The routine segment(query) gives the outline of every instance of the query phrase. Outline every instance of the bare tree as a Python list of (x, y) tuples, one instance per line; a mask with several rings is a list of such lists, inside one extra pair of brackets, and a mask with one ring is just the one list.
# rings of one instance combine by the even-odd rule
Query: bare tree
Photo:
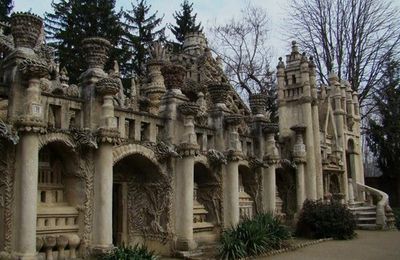
[(291, 0), (289, 7), (289, 19), (286, 28), (290, 28), (289, 37), (295, 38), (306, 51), (315, 57), (319, 78), (322, 83), (327, 83), (327, 77), (333, 70), (342, 79), (348, 80), (351, 84), (353, 90), (358, 91), (360, 103), (366, 116), (374, 107), (371, 103), (372, 97), (382, 77), (382, 68), (390, 53), (398, 55), (400, 38), (400, 20), (399, 11), (390, 1), (380, 0)]
[(225, 71), (232, 85), (236, 86), (240, 90), (244, 90), (249, 94), (260, 92), (269, 93), (272, 87), (273, 77), (274, 73), (270, 69), (270, 59), (269, 48), (267, 44), (269, 19), (264, 9), (248, 4), (245, 8), (241, 10), (241, 16), (238, 18), (232, 18), (227, 24), (221, 25), (217, 25), (211, 28), (212, 43), (211, 47), (216, 54), (220, 57), (225, 65)]

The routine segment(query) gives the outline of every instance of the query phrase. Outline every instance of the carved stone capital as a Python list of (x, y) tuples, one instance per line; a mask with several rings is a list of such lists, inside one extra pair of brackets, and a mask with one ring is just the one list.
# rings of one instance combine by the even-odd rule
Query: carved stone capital
[(180, 104), (178, 107), (179, 112), (184, 115), (187, 116), (196, 116), (199, 111), (199, 105), (193, 102), (187, 102)]
[(120, 134), (118, 129), (114, 128), (99, 128), (97, 134), (99, 143), (109, 143), (115, 145), (120, 144), (121, 142)]
[(19, 132), (25, 132), (42, 133), (46, 133), (46, 126), (42, 119), (38, 117), (30, 116), (21, 116), (16, 122), (17, 127)]
[(181, 143), (178, 148), (178, 153), (183, 157), (191, 156), (195, 156), (199, 155), (199, 150), (200, 148), (198, 144), (186, 143)]
[(110, 42), (107, 40), (103, 38), (97, 37), (90, 37), (92, 38), (87, 38), (82, 41), (85, 57), (86, 55), (86, 62), (88, 63), (89, 69), (92, 68), (96, 68), (103, 69), (106, 62), (107, 62), (108, 58), (108, 52), (111, 46)]
[(299, 124), (299, 125), (292, 126), (290, 129), (294, 131), (297, 134), (304, 134), (306, 130), (307, 127), (304, 125)]
[(164, 78), (164, 83), (166, 88), (169, 89), (181, 89), (184, 83), (184, 79), (186, 74), (186, 70), (183, 66), (171, 64), (166, 64), (168, 65), (164, 65), (161, 69), (161, 72)]
[(42, 18), (36, 15), (32, 14), (28, 12), (16, 12), (11, 15), (10, 24), (11, 22), (11, 33), (13, 37), (15, 48), (24, 47), (32, 49), (36, 46), (39, 37), (41, 33), (43, 22)]
[(114, 95), (119, 92), (120, 88), (120, 83), (118, 79), (116, 78), (101, 78), (96, 84), (96, 91), (101, 95)]
[(228, 162), (233, 161), (239, 161), (243, 159), (243, 153), (240, 151), (229, 150), (227, 151), (226, 152), (226, 157)]

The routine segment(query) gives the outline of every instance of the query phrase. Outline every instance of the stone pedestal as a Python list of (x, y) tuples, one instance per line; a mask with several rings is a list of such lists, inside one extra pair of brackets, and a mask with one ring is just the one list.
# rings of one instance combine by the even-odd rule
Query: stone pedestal
[(304, 180), (304, 163), (303, 161), (299, 161), (295, 163), (297, 167), (296, 172), (296, 187), (297, 207), (297, 211), (299, 212), (302, 208), (303, 204), (305, 200), (305, 192), (304, 185), (305, 187)]

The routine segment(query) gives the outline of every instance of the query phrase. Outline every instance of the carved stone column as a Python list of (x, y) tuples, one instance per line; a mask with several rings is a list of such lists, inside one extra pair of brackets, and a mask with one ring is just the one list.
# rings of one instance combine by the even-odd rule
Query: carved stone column
[(194, 103), (190, 103), (186, 102), (178, 106), (179, 113), (183, 115), (184, 119), (184, 126), (183, 137), (180, 144), (179, 151), (182, 157), (178, 162), (176, 174), (176, 199), (175, 197), (176, 205), (176, 220), (175, 224), (176, 228), (177, 240), (176, 249), (183, 251), (187, 251), (195, 248), (196, 244), (193, 238), (193, 221), (194, 177), (194, 157), (198, 154), (199, 150), (194, 129), (194, 117), (197, 113), (198, 109), (198, 105)]
[(264, 170), (263, 183), (263, 191), (262, 195), (263, 205), (263, 211), (275, 214), (276, 206), (276, 166), (279, 162), (280, 158), (279, 152), (276, 146), (275, 135), (279, 129), (278, 125), (270, 123), (266, 123), (264, 127), (263, 126), (263, 131), (266, 135), (266, 139), (265, 152), (263, 159), (269, 167)]
[(103, 97), (102, 114), (101, 116), (102, 120), (98, 133), (99, 141), (100, 142), (98, 150), (96, 154), (95, 163), (94, 188), (94, 213), (93, 238), (93, 247), (96, 253), (100, 253), (111, 248), (112, 246), (112, 196), (113, 174), (113, 145), (119, 141), (119, 133), (116, 127), (116, 121), (114, 115), (113, 96), (119, 91), (119, 84), (117, 80), (108, 78), (105, 78), (98, 81), (96, 85), (96, 91)]
[(296, 171), (296, 186), (297, 208), (297, 213), (301, 210), (306, 197), (305, 192), (305, 179), (304, 172), (306, 160), (306, 153), (305, 146), (303, 141), (303, 137), (306, 127), (298, 125), (291, 128), (296, 134), (296, 142), (293, 148), (293, 158), (297, 168)]
[(20, 71), (24, 77), (28, 80), (28, 87), (26, 91), (24, 106), (25, 111), (25, 115), (21, 116), (16, 123), (21, 133), (20, 142), (17, 147), (17, 160), (18, 164), (16, 172), (16, 190), (20, 192), (16, 196), (16, 203), (15, 214), (16, 219), (15, 224), (16, 228), (15, 250), (20, 259), (36, 259), (36, 235), (37, 199), (38, 183), (39, 141), (38, 134), (44, 132), (43, 113), (40, 101), (40, 92), (39, 79), (48, 74), (47, 66), (40, 61), (34, 60), (24, 60), (19, 66)]
[(242, 119), (241, 115), (230, 114), (232, 115), (225, 115), (224, 121), (227, 126), (229, 135), (228, 142), (227, 159), (227, 163), (223, 185), (223, 191), (224, 227), (229, 227), (236, 226), (239, 222), (240, 217), (239, 206), (239, 162), (243, 157), (242, 153), (241, 144), (239, 139), (239, 135), (237, 131)]

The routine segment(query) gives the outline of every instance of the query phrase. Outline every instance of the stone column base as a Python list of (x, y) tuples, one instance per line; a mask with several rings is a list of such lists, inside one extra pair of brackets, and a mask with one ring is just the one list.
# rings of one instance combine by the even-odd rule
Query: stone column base
[(38, 255), (37, 253), (31, 254), (13, 253), (15, 254), (10, 255), (10, 260), (38, 260), (39, 258), (38, 259)]
[(110, 245), (102, 245), (92, 246), (91, 249), (91, 256), (95, 258), (92, 259), (98, 259), (97, 257), (108, 253), (115, 248), (112, 244)]
[(197, 247), (197, 243), (193, 240), (182, 239), (178, 239), (175, 246), (177, 251), (189, 251), (195, 249)]

